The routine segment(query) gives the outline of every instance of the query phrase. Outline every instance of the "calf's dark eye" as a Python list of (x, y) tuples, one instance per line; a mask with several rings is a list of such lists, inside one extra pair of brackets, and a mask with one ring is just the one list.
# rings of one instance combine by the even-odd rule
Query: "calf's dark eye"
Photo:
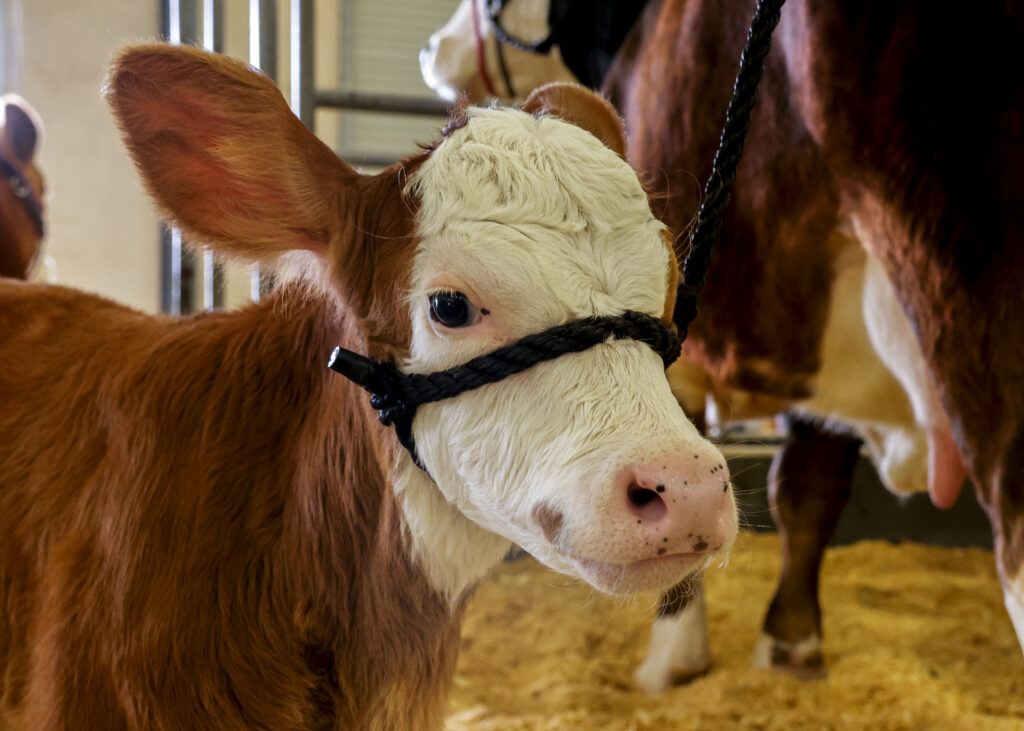
[(476, 323), (480, 317), (480, 312), (476, 306), (472, 304), (465, 295), (460, 292), (450, 291), (442, 291), (429, 295), (431, 319), (449, 328), (456, 328), (465, 327)]

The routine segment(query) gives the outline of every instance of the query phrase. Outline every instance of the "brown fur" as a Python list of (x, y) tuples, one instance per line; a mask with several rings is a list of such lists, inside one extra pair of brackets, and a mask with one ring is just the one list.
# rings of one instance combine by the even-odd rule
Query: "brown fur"
[[(146, 317), (94, 297), (64, 289), (9, 284), (1, 287), (3, 331), (12, 335), (0, 355), (5, 374), (0, 417), (0, 529), (7, 538), (0, 571), (8, 588), (0, 635), (10, 643), (1, 654), (4, 708), (18, 728), (146, 728), (421, 728), (439, 725), (443, 690), (456, 653), (457, 620), (406, 557), (397, 505), (384, 476), (389, 445), (359, 390), (323, 367), (334, 344), (358, 345), (352, 323), (327, 296), (293, 287), (239, 313), (203, 315), (184, 322)], [(85, 312), (92, 319), (88, 330), (66, 327)]]
[[(26, 278), (41, 245), (41, 239), (29, 214), (22, 203), (12, 193), (5, 176), (0, 182), (0, 277)], [(33, 197), (42, 202), (44, 193), (44, 183), (42, 175), (35, 161), (41, 130), (37, 115), (27, 103), (15, 97), (8, 96), (3, 98), (5, 120), (0, 140), (0, 154), (20, 171), (29, 184)]]
[[(827, 312), (833, 254), (821, 246), (838, 221), (837, 192), (806, 131), (795, 124), (785, 96), (771, 90), (785, 83), (782, 62), (771, 56), (733, 195), (700, 302), (702, 315), (691, 325), (684, 356), (708, 370), (714, 380), (726, 386), (772, 388), (775, 384), (752, 381), (744, 364), (750, 360), (777, 363), (791, 394), (805, 395), (820, 363), (819, 347)], [(746, 11), (725, 12), (719, 4), (668, 0), (650, 5), (610, 71), (605, 91), (622, 112), (629, 135), (629, 160), (665, 201), (659, 214), (672, 230), (686, 233), (699, 205), (701, 177), (710, 168), (732, 84), (749, 17)], [(678, 256), (686, 257), (685, 238), (681, 238)]]
[[(1024, 334), (1018, 314), (1024, 289), (1024, 237), (1019, 212), (1024, 161), (1024, 92), (1014, 54), (1024, 40), (1024, 13), (1004, 3), (992, 2), (938, 9), (922, 0), (908, 3), (791, 0), (785, 6), (766, 67), (734, 193), (684, 354), (710, 372), (718, 392), (737, 387), (784, 400), (807, 397), (817, 368), (835, 255), (827, 236), (841, 219), (854, 214), (866, 227), (875, 253), (885, 264), (900, 299), (913, 322), (965, 460), (992, 518), (1001, 576), (1014, 577), (1024, 564), (1024, 491), (1017, 476), (1024, 465)], [(623, 114), (630, 137), (629, 158), (666, 202), (662, 217), (673, 229), (684, 232), (697, 210), (703, 176), (709, 171), (753, 1), (652, 0), (620, 51), (604, 87)], [(823, 524), (819, 534), (806, 536), (811, 553), (796, 551), (785, 560), (815, 568), (830, 529)], [(789, 605), (813, 603), (814, 620), (778, 633), (792, 640), (817, 621), (817, 601), (807, 580), (804, 595)], [(791, 490), (776, 494), (777, 512), (796, 517)], [(812, 440), (830, 439), (829, 450), (849, 452), (843, 438), (818, 434)], [(777, 595), (768, 623), (784, 624), (776, 610), (790, 600)], [(801, 467), (807, 485), (816, 481), (813, 472)]]
[(107, 95), (152, 197), (191, 239), (252, 260), (267, 260), (291, 249), (308, 249), (325, 261), (327, 280), (287, 284), (269, 298), (239, 311), (178, 319), (143, 315), (101, 298), (59, 287), (0, 282), (0, 575), (0, 726), (29, 729), (423, 729), (439, 727), (456, 653), (461, 606), (452, 610), (428, 583), (413, 560), (388, 474), (397, 446), (359, 388), (325, 368), (335, 344), (392, 361), (407, 354), (411, 333), (405, 297), (415, 248), (415, 201), (406, 198), (403, 183), (428, 152), (371, 177), (358, 174), (338, 159), (295, 119), (272, 84), (235, 61), (182, 47), (143, 46), (121, 53), (108, 80)]
[[(810, 39), (793, 68), (792, 84), (800, 109), (838, 182), (846, 206), (868, 226), (875, 253), (885, 264), (900, 299), (913, 322), (965, 461), (991, 514), (1003, 578), (1015, 576), (1024, 560), (1024, 492), (1017, 477), (1024, 441), (1024, 327), (1016, 315), (1024, 288), (1024, 230), (1019, 213), (1020, 175), (1024, 167), (1024, 85), (1015, 70), (1015, 52), (1024, 37), (1024, 13), (1000, 2), (960, 7), (939, 14), (925, 2), (865, 9), (854, 3), (834, 3), (824, 8), (798, 1), (789, 11), (789, 26), (809, 29)], [(843, 85), (842, 78), (864, 78), (879, 67), (901, 84)], [(794, 59), (792, 46), (783, 45), (789, 59)], [(891, 125), (878, 126), (878, 119), (892, 119)], [(952, 47), (966, 49), (962, 54), (949, 54)]]

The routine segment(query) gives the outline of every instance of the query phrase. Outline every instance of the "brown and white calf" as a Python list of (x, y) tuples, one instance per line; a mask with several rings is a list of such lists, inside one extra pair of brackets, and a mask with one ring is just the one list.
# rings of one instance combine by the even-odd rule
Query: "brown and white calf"
[(0, 98), (0, 103), (3, 107), (3, 126), (0, 130), (0, 167), (3, 167), (0, 186), (0, 277), (27, 278), (40, 249), (43, 235), (42, 225), (44, 180), (35, 160), (42, 134), (42, 126), (36, 113), (28, 103), (16, 95), (8, 94)]
[(272, 82), (239, 62), (187, 48), (153, 45), (126, 50), (115, 62), (105, 90), (146, 185), (161, 208), (192, 240), (245, 259), (269, 261), (294, 251), (306, 273), (265, 300), (241, 310), (182, 319), (144, 315), (93, 295), (53, 286), (0, 282), (0, 668), (0, 721), (8, 728), (253, 728), (422, 729), (440, 725), (468, 592), (516, 542), (545, 563), (607, 592), (668, 587), (729, 547), (736, 530), (735, 506), (720, 453), (681, 415), (658, 354), (638, 340), (609, 341), (453, 398), (421, 406), (412, 428), (425, 473), (382, 425), (360, 388), (326, 369), (327, 356), (337, 344), (420, 373), (451, 367), (528, 334), (581, 317), (634, 309), (665, 320), (673, 308), (676, 260), (635, 174), (622, 157), (622, 124), (607, 104), (579, 86), (541, 89), (525, 109), (465, 109), (431, 148), (374, 176), (359, 174), (333, 155), (290, 111)]
[[(1023, 638), (1024, 497), (1012, 480), (1024, 393), (1019, 371), (1019, 326), (1009, 313), (1021, 294), (1021, 229), (1014, 208), (1022, 168), (1020, 83), (1011, 53), (1024, 39), (1021, 14), (990, 4), (937, 13), (927, 3), (841, 2), (822, 6), (791, 0), (783, 10), (733, 199), (675, 385), (684, 405), (699, 409), (707, 393), (730, 406), (731, 416), (752, 416), (785, 408), (853, 426), (868, 446), (885, 484), (895, 490), (927, 488), (935, 504), (946, 507), (957, 499), (966, 465), (992, 518), (1008, 609)], [(694, 176), (709, 170), (753, 2), (747, 1), (651, 0), (612, 66), (603, 90), (623, 112), (630, 137), (629, 159), (668, 202), (655, 208), (670, 227), (682, 230), (693, 217), (700, 191)], [(784, 542), (783, 574), (766, 620), (759, 661), (802, 672), (820, 669), (820, 612), (816, 591), (822, 553), (848, 495), (860, 439), (824, 432), (816, 422), (798, 423), (773, 463), (770, 496)], [(703, 603), (684, 601), (685, 587), (666, 596), (663, 620), (655, 625), (651, 656), (640, 673), (641, 683), (653, 689), (707, 666), (708, 650), (703, 621)], [(452, 21), (421, 56), (429, 84), (471, 52), (469, 29)], [(542, 61), (553, 76), (565, 76), (561, 57), (535, 60), (529, 78), (543, 78)], [(531, 38), (546, 35), (513, 17)], [(484, 27), (485, 46), (496, 43), (489, 27)]]

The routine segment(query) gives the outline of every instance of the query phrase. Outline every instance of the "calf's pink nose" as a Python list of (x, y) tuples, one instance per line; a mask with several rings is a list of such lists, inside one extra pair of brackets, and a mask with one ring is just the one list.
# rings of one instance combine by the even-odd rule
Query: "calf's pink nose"
[(728, 468), (720, 454), (713, 450), (695, 452), (691, 450), (632, 466), (625, 472), (621, 490), (623, 516), (633, 521), (638, 539), (652, 548), (653, 554), (713, 552), (725, 547), (735, 535), (735, 510), (730, 488)]

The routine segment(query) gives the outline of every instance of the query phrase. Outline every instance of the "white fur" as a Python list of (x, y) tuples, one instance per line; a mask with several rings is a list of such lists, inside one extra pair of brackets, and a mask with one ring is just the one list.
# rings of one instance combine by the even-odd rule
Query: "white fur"
[(882, 359), (901, 383), (910, 400), (916, 422), (926, 428), (948, 429), (948, 421), (937, 397), (932, 376), (922, 354), (912, 327), (880, 262), (874, 257), (868, 257), (865, 282), (864, 313), (867, 328), (873, 344)]
[[(581, 317), (633, 309), (660, 317), (665, 307), (670, 257), (636, 174), (623, 160), (585, 131), (554, 118), (537, 119), (520, 111), (471, 109), (469, 125), (451, 134), (418, 171), (410, 185), (420, 201), (418, 224), (422, 242), (415, 261), (410, 301), (413, 335), (408, 371), (425, 372), (451, 367), (528, 334)], [(723, 458), (686, 420), (671, 394), (660, 357), (644, 344), (619, 340), (543, 363), (513, 377), (419, 409), (413, 426), (417, 448), (437, 484), (432, 486), (402, 453), (394, 475), (416, 550), (435, 586), (453, 598), (499, 560), (511, 540), (545, 563), (572, 576), (584, 575), (571, 555), (617, 563), (640, 559), (636, 542), (622, 523), (622, 496), (616, 494), (615, 481), (624, 468), (685, 449), (701, 455), (700, 465)], [(429, 321), (428, 295), (440, 288), (473, 293), (474, 303), (490, 312), (477, 327), (448, 331)], [(541, 502), (564, 514), (564, 545), (555, 548), (544, 536), (531, 511)], [(723, 529), (722, 549), (732, 542), (728, 522), (736, 520), (732, 493), (722, 494), (721, 515), (708, 517), (708, 532)]]
[(813, 634), (797, 642), (786, 642), (762, 633), (755, 648), (751, 664), (755, 667), (769, 669), (775, 667), (772, 659), (776, 648), (784, 649), (791, 661), (789, 668), (796, 671), (813, 655), (820, 653), (821, 645), (821, 639), (819, 635)]
[[(452, 101), (463, 91), (476, 103), (488, 96), (478, 68), (475, 38), (472, 25), (472, 3), (477, 2), (483, 38), (487, 70), (498, 94), (504, 101), (511, 101), (512, 97), (504, 81), (497, 56), (496, 42), (485, 6), (487, 0), (462, 0), (449, 22), (431, 36), (428, 45), (420, 52), (420, 66), (425, 83), (442, 98)], [(577, 81), (564, 63), (556, 46), (546, 55), (533, 54), (505, 45), (504, 51), (507, 67), (517, 96), (524, 96), (541, 85), (556, 81)], [(508, 5), (501, 16), (502, 26), (511, 34), (528, 41), (540, 40), (548, 34), (547, 20), (549, 0), (516, 0)]]
[(684, 609), (675, 616), (656, 618), (652, 626), (647, 657), (634, 673), (634, 684), (646, 693), (656, 694), (664, 691), (680, 678), (694, 677), (706, 671), (711, 665), (711, 654), (708, 634), (706, 602), (704, 594), (702, 590), (692, 598)]
[(1005, 605), (1009, 614), (1020, 644), (1024, 649), (1024, 566), (1022, 566), (1015, 577), (1004, 577), (1003, 585)]
[[(837, 261), (830, 308), (822, 345), (822, 363), (814, 384), (815, 397), (798, 405), (800, 410), (853, 426), (864, 439), (884, 485), (893, 492), (914, 492), (927, 490), (928, 453), (926, 436), (915, 416), (903, 384), (896, 378), (888, 365), (877, 353), (867, 326), (865, 312), (869, 305), (868, 275), (872, 259), (857, 242), (837, 232), (842, 249)], [(899, 308), (886, 311), (885, 317), (907, 319)]]

